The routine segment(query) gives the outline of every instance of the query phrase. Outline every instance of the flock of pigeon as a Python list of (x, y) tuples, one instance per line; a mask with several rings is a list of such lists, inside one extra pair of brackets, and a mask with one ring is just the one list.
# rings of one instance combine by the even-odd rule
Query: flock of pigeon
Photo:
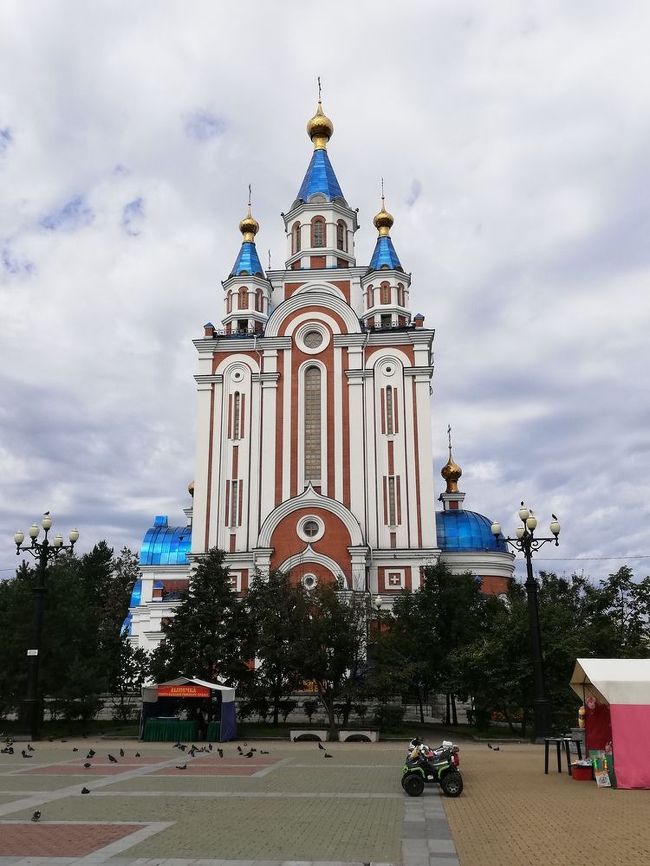
[[(194, 743), (189, 747), (185, 744), (178, 742), (172, 746), (193, 758), (199, 753), (209, 753), (213, 751), (213, 747), (210, 742), (207, 746), (197, 747)], [(252, 758), (258, 750), (244, 742), (245, 751), (241, 746), (237, 745), (236, 749), (239, 757)], [(4, 747), (0, 750), (0, 754), (14, 755), (14, 740), (10, 737), (6, 737)], [(88, 770), (93, 766), (91, 762), (97, 753), (94, 749), (90, 748), (87, 753), (83, 767)], [(22, 758), (31, 759), (36, 749), (28, 743), (26, 749), (21, 750)], [(324, 752), (323, 758), (329, 758), (333, 757), (319, 741), (317, 745), (319, 750)], [(34, 822), (38, 822), (42, 814), (41, 810), (36, 809), (30, 819)], [(119, 763), (118, 758), (107, 752), (108, 761), (112, 764)], [(216, 751), (220, 759), (224, 759), (224, 749), (218, 746)], [(187, 762), (176, 766), (177, 770), (187, 770)], [(85, 786), (81, 788), (81, 794), (90, 794), (90, 789)], [(123, 759), (126, 755), (124, 749), (120, 747), (119, 756)], [(259, 749), (259, 755), (270, 755), (269, 751)], [(72, 752), (79, 752), (78, 747), (73, 747)], [(140, 752), (135, 752), (134, 757), (141, 757)], [(499, 749), (488, 744), (490, 748)], [(49, 738), (50, 743), (54, 740)], [(68, 740), (61, 740), (62, 743)]]

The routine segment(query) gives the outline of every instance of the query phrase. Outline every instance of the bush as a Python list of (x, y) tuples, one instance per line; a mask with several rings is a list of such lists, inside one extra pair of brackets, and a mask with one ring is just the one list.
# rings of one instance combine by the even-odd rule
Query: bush
[(310, 725), (312, 722), (312, 718), (317, 709), (319, 704), (318, 700), (305, 700), (303, 704), (303, 710), (308, 719)]
[(381, 730), (388, 731), (398, 731), (401, 729), (405, 713), (405, 707), (395, 704), (379, 704), (374, 709), (373, 723)]
[(291, 699), (287, 699), (280, 701), (278, 706), (282, 716), (283, 723), (286, 723), (288, 717), (298, 706), (298, 701)]

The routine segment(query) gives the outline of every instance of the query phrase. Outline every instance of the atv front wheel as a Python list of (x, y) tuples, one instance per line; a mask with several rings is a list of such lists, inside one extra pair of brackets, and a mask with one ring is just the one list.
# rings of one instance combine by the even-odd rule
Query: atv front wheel
[(402, 781), (402, 787), (409, 796), (413, 797), (420, 796), (424, 789), (425, 783), (423, 777), (418, 774), (411, 774), (404, 777)]
[(441, 778), (440, 783), (441, 788), (444, 794), (449, 797), (459, 797), (463, 790), (463, 780), (461, 774), (456, 771), (449, 771)]

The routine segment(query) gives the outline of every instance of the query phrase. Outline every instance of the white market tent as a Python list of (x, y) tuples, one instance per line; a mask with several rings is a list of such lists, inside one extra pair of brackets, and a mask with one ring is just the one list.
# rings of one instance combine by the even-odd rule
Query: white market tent
[[(601, 711), (608, 711), (611, 725), (611, 739), (614, 756), (617, 786), (621, 788), (650, 788), (650, 658), (644, 659), (577, 659), (570, 683), (571, 687), (584, 702), (593, 697)], [(587, 720), (587, 741), (589, 738), (589, 714)]]
[[(142, 687), (143, 715), (143, 720), (154, 712), (152, 705), (159, 701), (159, 689), (166, 689), (168, 695), (171, 687), (180, 687), (178, 696), (182, 698), (182, 686), (197, 686), (209, 690), (214, 696), (218, 696), (218, 702), (220, 709), (220, 741), (226, 741), (234, 739), (237, 733), (235, 696), (235, 688), (218, 683), (214, 683), (195, 678), (181, 676), (174, 679), (148, 686)], [(145, 712), (145, 704), (149, 706)]]
[(650, 658), (648, 659), (577, 659), (571, 680), (571, 686), (581, 699), (591, 695), (599, 702), (613, 704), (650, 704)]

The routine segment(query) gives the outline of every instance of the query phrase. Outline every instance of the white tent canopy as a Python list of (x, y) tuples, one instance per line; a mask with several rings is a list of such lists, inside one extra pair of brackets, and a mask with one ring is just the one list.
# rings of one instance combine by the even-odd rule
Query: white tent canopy
[(601, 703), (632, 705), (637, 704), (650, 705), (650, 659), (577, 659), (570, 684), (573, 689), (582, 700), (591, 695)]
[(213, 683), (196, 678), (192, 678), (181, 676), (171, 680), (151, 686), (144, 686), (142, 690), (143, 700), (148, 701), (157, 701), (157, 690), (158, 686), (184, 685), (188, 684), (202, 686), (211, 690), (220, 692), (222, 703), (233, 703), (235, 699), (235, 689), (221, 684)]

